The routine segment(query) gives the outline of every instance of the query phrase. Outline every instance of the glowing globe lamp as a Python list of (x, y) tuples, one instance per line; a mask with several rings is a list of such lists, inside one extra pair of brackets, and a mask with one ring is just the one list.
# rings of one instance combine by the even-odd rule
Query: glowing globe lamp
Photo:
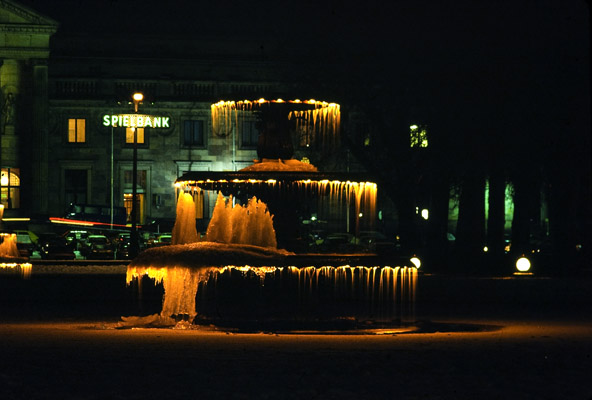
[(413, 256), (410, 260), (415, 266), (415, 267), (419, 269), (421, 265), (421, 261), (420, 260), (417, 256)]
[(522, 272), (527, 272), (531, 269), (531, 264), (529, 260), (525, 256), (521, 256), (516, 262), (516, 267), (517, 271)]

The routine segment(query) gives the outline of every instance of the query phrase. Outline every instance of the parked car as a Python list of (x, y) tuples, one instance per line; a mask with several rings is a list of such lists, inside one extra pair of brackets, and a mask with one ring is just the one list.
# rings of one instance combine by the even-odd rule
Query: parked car
[(71, 230), (64, 235), (68, 243), (72, 244), (72, 247), (76, 250), (80, 250), (84, 246), (85, 246), (88, 239), (89, 235), (88, 231), (82, 230)]
[(45, 233), (39, 235), (38, 246), (41, 258), (55, 260), (72, 260), (76, 258), (73, 247), (69, 245), (65, 237), (54, 233)]
[(16, 230), (12, 232), (16, 235), (17, 243), (17, 247), (19, 251), (21, 256), (26, 257), (30, 257), (37, 248), (38, 244), (37, 243), (39, 238), (34, 232), (26, 230)]
[(116, 238), (115, 249), (115, 259), (129, 259), (131, 258), (130, 254), (130, 250), (131, 238), (130, 234), (126, 234), (122, 235), (121, 234)]
[(354, 253), (359, 252), (361, 247), (355, 243), (355, 239), (353, 235), (348, 233), (340, 232), (335, 232), (327, 235), (324, 239), (322, 243), (319, 247), (322, 252), (341, 253)]
[[(115, 239), (115, 259), (128, 259), (132, 258), (130, 254), (131, 234), (126, 232), (126, 233), (119, 233)], [(141, 250), (144, 248), (143, 242), (139, 236), (138, 241), (138, 249)]]
[(104, 235), (89, 235), (85, 247), (81, 250), (81, 254), (87, 259), (114, 259), (114, 249), (111, 243), (108, 238)]
[(356, 239), (356, 243), (360, 245), (363, 250), (365, 251), (388, 254), (394, 253), (400, 249), (400, 245), (397, 240), (397, 235), (392, 240), (382, 233), (377, 231), (361, 231)]
[(163, 233), (157, 236), (152, 242), (151, 247), (155, 247), (159, 246), (170, 245), (172, 241), (172, 235), (169, 231), (169, 233)]

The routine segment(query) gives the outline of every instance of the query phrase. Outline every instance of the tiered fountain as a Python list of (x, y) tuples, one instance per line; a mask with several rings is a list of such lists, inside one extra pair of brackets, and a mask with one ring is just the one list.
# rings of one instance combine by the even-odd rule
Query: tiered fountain
[[(366, 321), (401, 324), (413, 319), (413, 302), (417, 271), (408, 265), (408, 260), (382, 257), (376, 254), (311, 254), (303, 249), (298, 238), (298, 205), (312, 198), (332, 213), (356, 216), (350, 228), (358, 232), (362, 223), (358, 217), (364, 215), (364, 221), (374, 221), (376, 208), (376, 184), (366, 179), (354, 180), (342, 173), (320, 173), (313, 165), (292, 159), (293, 151), (291, 135), (295, 128), (305, 128), (311, 143), (329, 147), (337, 143), (340, 120), (339, 105), (313, 101), (261, 101), (221, 102), (212, 105), (213, 129), (217, 131), (240, 125), (238, 120), (256, 114), (261, 125), (257, 159), (250, 167), (234, 172), (190, 172), (180, 177), (175, 184), (178, 191), (177, 217), (170, 246), (149, 249), (141, 253), (128, 267), (127, 283), (147, 276), (164, 285), (163, 309), (157, 317), (158, 323), (173, 324), (180, 321), (218, 323), (253, 321), (320, 321), (334, 325), (346, 321), (350, 324)], [(216, 193), (217, 200), (205, 237), (201, 239), (195, 228), (196, 213), (194, 199), (203, 198), (204, 193)], [(123, 318), (127, 322), (137, 323), (137, 319)]]

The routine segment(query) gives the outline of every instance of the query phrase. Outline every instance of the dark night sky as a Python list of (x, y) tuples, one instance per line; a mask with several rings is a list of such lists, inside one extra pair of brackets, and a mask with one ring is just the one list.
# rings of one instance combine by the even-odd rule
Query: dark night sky
[(499, 123), (500, 118), (527, 128), (531, 123), (573, 128), (588, 139), (590, 131), (590, 92), (589, 9), (586, 0), (504, 0), (482, 1), (467, 0), (345, 1), (327, 0), (247, 1), (125, 0), (21, 0), (24, 4), (60, 22), (60, 35), (98, 33), (130, 37), (134, 32), (146, 36), (184, 35), (188, 39), (205, 34), (221, 38), (237, 37), (248, 38), (285, 56), (318, 60), (319, 69), (325, 64), (342, 69), (353, 79), (383, 79), (387, 95), (405, 98), (408, 103), (432, 113), (450, 114), (451, 121), (459, 121), (471, 113), (468, 123)]
[(274, 40), (283, 43), (285, 51), (306, 52), (320, 56), (334, 55), (349, 62), (380, 63), (393, 59), (404, 70), (414, 70), (419, 74), (439, 69), (443, 75), (463, 70), (490, 71), (499, 75), (567, 73), (582, 86), (586, 86), (589, 72), (589, 51), (588, 8), (585, 0), (513, 0), (479, 1), (460, 0), (450, 1), (430, 0), (358, 1), (267, 0), (251, 1), (214, 1), (210, 2), (179, 0), (22, 0), (21, 2), (60, 22), (60, 34), (94, 32), (129, 35), (131, 31), (147, 35), (185, 34), (189, 37), (206, 33), (223, 37), (236, 35), (264, 42)]

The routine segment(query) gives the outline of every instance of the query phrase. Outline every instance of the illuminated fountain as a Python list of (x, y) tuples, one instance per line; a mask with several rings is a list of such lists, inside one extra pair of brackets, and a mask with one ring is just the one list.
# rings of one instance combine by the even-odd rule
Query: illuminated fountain
[(17, 246), (17, 239), (15, 234), (0, 233), (0, 238), (2, 241), (0, 244), (0, 269), (7, 270), (12, 270), (18, 272), (25, 278), (29, 278), (31, 273), (32, 265), (27, 262), (28, 260), (20, 255)]
[[(190, 172), (179, 178), (175, 184), (178, 191), (177, 217), (173, 231), (172, 245), (148, 249), (140, 254), (128, 267), (127, 284), (146, 276), (164, 284), (163, 309), (157, 317), (158, 323), (172, 324), (180, 320), (190, 323), (199, 319), (213, 322), (255, 320), (372, 321), (406, 323), (413, 320), (413, 309), (417, 270), (405, 260), (368, 253), (344, 254), (311, 254), (303, 250), (299, 239), (298, 205), (312, 198), (332, 210), (354, 220), (346, 223), (349, 229), (358, 233), (362, 227), (370, 228), (376, 213), (376, 184), (367, 179), (356, 179), (341, 173), (321, 173), (312, 165), (292, 159), (293, 149), (290, 137), (294, 127), (305, 127), (312, 145), (331, 146), (337, 144), (340, 118), (338, 105), (311, 100), (306, 102), (267, 101), (262, 99), (254, 102), (220, 102), (212, 105), (213, 131), (229, 130), (249, 113), (257, 113), (261, 126), (258, 151), (259, 159), (243, 170), (231, 172)], [(216, 194), (216, 203), (205, 237), (200, 237), (195, 227), (196, 204), (203, 204), (204, 197)], [(132, 324), (138, 321), (133, 318), (123, 318)]]

